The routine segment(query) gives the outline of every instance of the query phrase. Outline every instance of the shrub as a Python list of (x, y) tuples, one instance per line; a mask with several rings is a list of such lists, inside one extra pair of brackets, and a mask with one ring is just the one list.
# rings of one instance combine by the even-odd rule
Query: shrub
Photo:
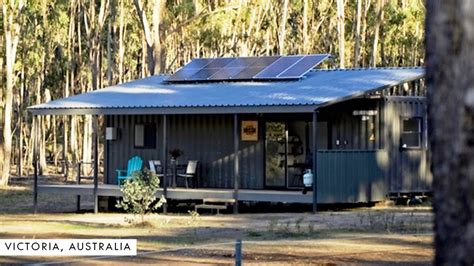
[(160, 200), (157, 201), (156, 194), (159, 189), (159, 178), (153, 173), (147, 169), (144, 170), (135, 172), (130, 179), (126, 180), (121, 188), (123, 195), (122, 200), (117, 201), (116, 207), (121, 208), (128, 213), (130, 213), (140, 217), (142, 225), (144, 223), (145, 215), (161, 207), (167, 200), (162, 196)]

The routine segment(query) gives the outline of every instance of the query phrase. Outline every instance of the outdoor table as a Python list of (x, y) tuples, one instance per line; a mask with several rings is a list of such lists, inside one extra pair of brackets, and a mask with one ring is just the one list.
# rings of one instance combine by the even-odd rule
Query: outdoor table
[(176, 188), (176, 182), (177, 172), (180, 170), (185, 170), (187, 166), (187, 164), (177, 164), (173, 162), (171, 162), (168, 169), (172, 170), (171, 171), (172, 183), (172, 188)]

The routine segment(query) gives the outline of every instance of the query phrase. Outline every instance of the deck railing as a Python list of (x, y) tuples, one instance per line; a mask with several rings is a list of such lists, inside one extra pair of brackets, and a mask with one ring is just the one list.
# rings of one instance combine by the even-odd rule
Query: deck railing
[(319, 150), (317, 158), (317, 175), (318, 203), (349, 202), (362, 202), (383, 200), (387, 191), (384, 167), (384, 163), (386, 160), (386, 155), (384, 150)]

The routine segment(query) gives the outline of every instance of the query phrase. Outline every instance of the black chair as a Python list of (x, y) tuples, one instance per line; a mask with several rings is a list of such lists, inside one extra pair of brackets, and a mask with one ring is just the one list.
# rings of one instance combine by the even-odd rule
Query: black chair
[(181, 174), (177, 174), (176, 177), (184, 178), (185, 180), (185, 184), (186, 188), (189, 188), (188, 181), (188, 179), (192, 179), (194, 189), (195, 188), (197, 187), (197, 170), (199, 162), (200, 161), (194, 160), (190, 160), (187, 165), (185, 173)]

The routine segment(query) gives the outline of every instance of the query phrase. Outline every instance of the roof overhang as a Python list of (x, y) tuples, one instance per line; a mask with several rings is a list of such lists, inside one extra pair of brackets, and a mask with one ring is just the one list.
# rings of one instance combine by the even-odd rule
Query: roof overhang
[(393, 86), (420, 79), (424, 77), (424, 68), (374, 68), (370, 69), (325, 70), (310, 73), (307, 78), (294, 82), (280, 82), (216, 83), (179, 85), (162, 83), (163, 76), (155, 76), (122, 84), (83, 94), (72, 96), (27, 108), (33, 115), (117, 115), (178, 114), (212, 114), (251, 113), (309, 113), (318, 108), (349, 100), (366, 96)]
[(212, 107), (171, 107), (149, 108), (90, 108), (74, 109), (68, 108), (60, 109), (62, 108), (48, 109), (29, 109), (33, 115), (161, 115), (168, 114), (166, 115), (189, 114), (233, 114), (262, 113), (309, 113), (314, 111), (317, 107), (317, 105), (292, 105), (278, 106), (275, 105), (271, 106), (234, 106)]

